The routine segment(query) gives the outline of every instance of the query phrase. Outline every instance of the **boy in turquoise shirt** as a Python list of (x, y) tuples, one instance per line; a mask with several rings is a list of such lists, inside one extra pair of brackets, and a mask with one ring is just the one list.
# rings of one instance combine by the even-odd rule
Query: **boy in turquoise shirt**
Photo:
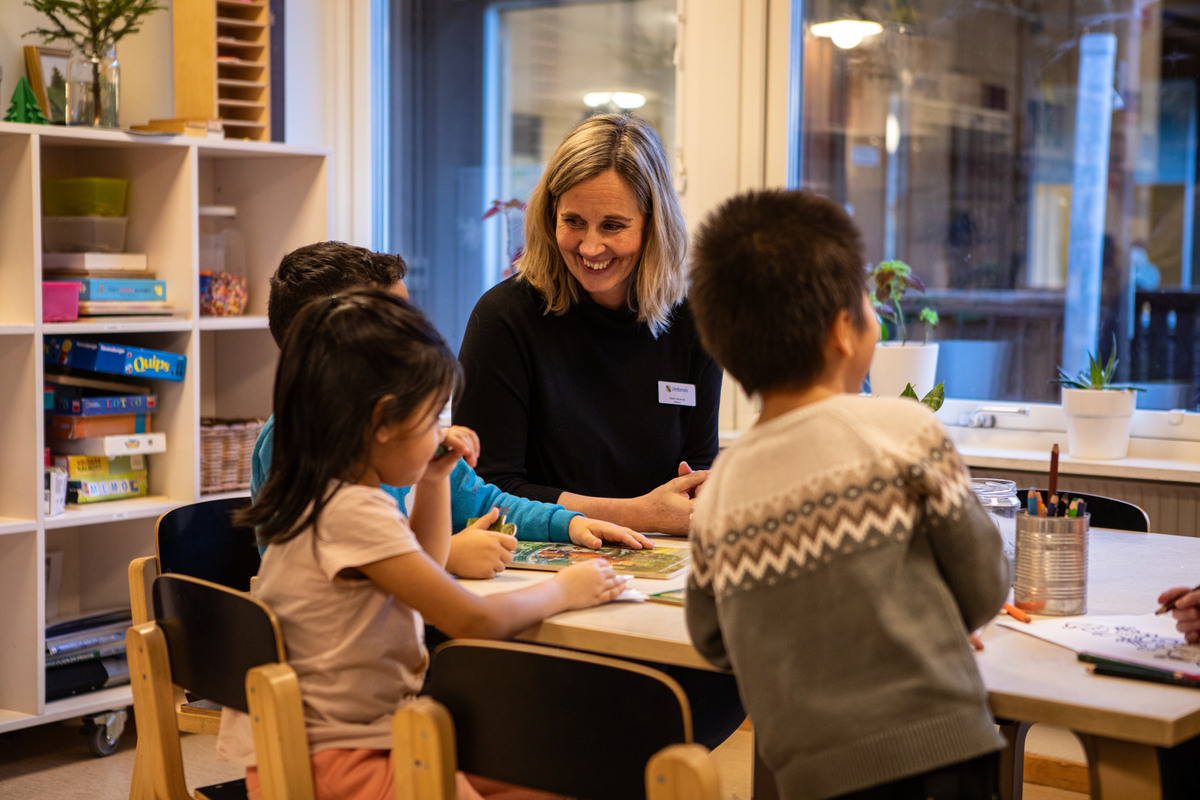
[[(606, 542), (635, 548), (653, 546), (646, 537), (625, 527), (587, 517), (556, 504), (543, 503), (510, 495), (479, 478), (465, 459), (460, 459), (451, 476), (452, 526), (458, 533), (452, 537), (447, 569), (460, 577), (489, 578), (501, 572), (510, 561), (518, 540), (566, 542), (594, 548)], [(270, 331), (277, 344), (281, 342), (290, 322), (307, 302), (353, 288), (379, 286), (407, 298), (408, 293), (403, 281), (407, 267), (401, 256), (382, 254), (339, 242), (327, 241), (301, 247), (284, 256), (269, 285), (268, 316)], [(265, 480), (271, 462), (274, 416), (266, 422), (256, 441), (252, 459), (251, 495), (255, 495)], [(499, 518), (500, 509), (505, 509), (507, 521), (517, 526), (517, 537), (486, 530)], [(382, 487), (396, 497), (403, 510), (412, 487)], [(475, 524), (467, 525), (471, 518), (479, 518)]]

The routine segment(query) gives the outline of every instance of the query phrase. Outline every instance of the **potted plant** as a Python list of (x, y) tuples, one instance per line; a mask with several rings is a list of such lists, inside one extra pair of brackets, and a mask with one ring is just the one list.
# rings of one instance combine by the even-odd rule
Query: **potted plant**
[(908, 329), (901, 301), (909, 289), (923, 293), (926, 288), (908, 264), (896, 260), (879, 262), (869, 273), (875, 287), (872, 297), (873, 304), (881, 322), (881, 340), (876, 347), (869, 373), (872, 394), (878, 396), (898, 396), (910, 382), (918, 394), (928, 393), (933, 388), (936, 374), (938, 344), (928, 341), (931, 331), (938, 321), (937, 313), (929, 308), (922, 308), (919, 318), (924, 324), (924, 337), (922, 342), (910, 342), (907, 335)]
[(1105, 362), (1096, 354), (1088, 353), (1089, 365), (1073, 377), (1058, 367), (1058, 378), (1050, 382), (1062, 386), (1062, 406), (1066, 418), (1069, 454), (1074, 458), (1089, 459), (1120, 459), (1127, 455), (1132, 417), (1136, 407), (1136, 393), (1141, 388), (1112, 381), (1118, 363), (1116, 355), (1116, 340), (1114, 334), (1109, 359)]

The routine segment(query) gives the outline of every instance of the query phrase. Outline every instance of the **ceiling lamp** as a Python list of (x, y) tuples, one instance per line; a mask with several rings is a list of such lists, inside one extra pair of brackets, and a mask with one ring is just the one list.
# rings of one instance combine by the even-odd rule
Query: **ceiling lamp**
[(593, 92), (585, 94), (583, 101), (590, 108), (612, 105), (623, 110), (630, 110), (642, 107), (646, 102), (646, 97), (638, 92)]
[(872, 36), (881, 33), (883, 29), (880, 23), (866, 20), (845, 18), (833, 21), (813, 24), (810, 28), (811, 33), (818, 37), (831, 39), (836, 46), (842, 49), (851, 49), (859, 45), (865, 36)]

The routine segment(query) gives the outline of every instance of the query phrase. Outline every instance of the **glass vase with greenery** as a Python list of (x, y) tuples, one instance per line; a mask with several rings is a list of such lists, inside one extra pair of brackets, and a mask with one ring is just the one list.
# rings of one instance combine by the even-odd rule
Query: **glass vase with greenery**
[(105, 124), (116, 127), (116, 86), (114, 76), (101, 74), (106, 70), (115, 74), (115, 45), (122, 38), (138, 31), (144, 18), (155, 11), (166, 8), (154, 0), (26, 0), (25, 5), (45, 15), (50, 21), (50, 27), (40, 27), (26, 33), (25, 36), (40, 36), (46, 44), (61, 40), (69, 41), (91, 64), (92, 120), (78, 120), (84, 124)]

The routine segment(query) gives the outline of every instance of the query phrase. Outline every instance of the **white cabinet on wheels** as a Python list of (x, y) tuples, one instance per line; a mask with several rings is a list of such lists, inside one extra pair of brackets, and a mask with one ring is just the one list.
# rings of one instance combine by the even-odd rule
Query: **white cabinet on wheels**
[[(325, 150), (264, 143), (137, 135), (116, 131), (0, 123), (0, 380), (0, 609), (0, 733), (54, 721), (83, 718), (92, 750), (100, 756), (115, 749), (132, 695), (126, 685), (46, 701), (45, 640), (48, 577), (54, 580), (50, 605), (60, 618), (129, 605), (126, 569), (131, 559), (153, 553), (153, 523), (165, 510), (201, 499), (201, 417), (264, 418), (269, 415), (276, 351), (266, 326), (267, 281), (284, 253), (328, 237), (328, 156)], [(181, 382), (154, 381), (158, 402), (152, 429), (166, 433), (167, 452), (150, 455), (148, 496), (80, 506), (68, 505), (65, 513), (49, 517), (43, 507), (45, 335), (71, 336), (185, 354), (188, 368)], [(42, 178), (120, 177), (129, 180), (126, 251), (146, 254), (149, 270), (165, 282), (174, 315), (110, 317), (71, 322), (42, 322)], [(233, 206), (244, 247), (247, 306), (244, 316), (200, 316), (199, 216), (201, 206)]]

